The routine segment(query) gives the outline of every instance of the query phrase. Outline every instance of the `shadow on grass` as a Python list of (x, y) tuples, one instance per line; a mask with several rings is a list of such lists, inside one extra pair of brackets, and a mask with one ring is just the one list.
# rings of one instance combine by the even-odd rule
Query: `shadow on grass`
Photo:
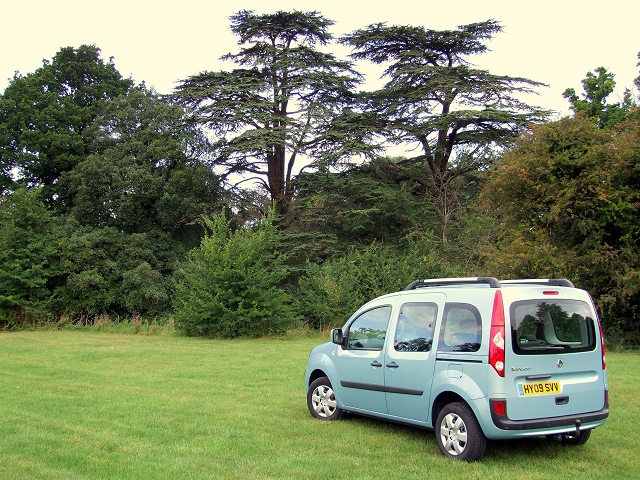
[[(579, 447), (558, 444), (550, 441), (544, 436), (505, 440), (489, 440), (486, 452), (483, 458), (484, 461), (497, 462), (508, 461), (512, 462), (520, 460), (525, 463), (533, 458), (543, 458), (547, 460), (566, 457), (571, 451)], [(408, 441), (417, 439), (426, 443), (427, 448), (440, 455), (436, 441), (434, 431), (424, 428), (381, 420), (353, 413), (345, 413), (343, 421), (352, 422), (362, 428), (383, 436), (392, 436), (396, 440), (406, 439)]]

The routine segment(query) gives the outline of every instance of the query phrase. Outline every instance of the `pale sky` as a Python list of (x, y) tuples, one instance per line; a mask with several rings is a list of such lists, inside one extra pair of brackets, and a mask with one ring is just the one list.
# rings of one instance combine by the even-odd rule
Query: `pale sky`
[[(124, 77), (132, 77), (137, 84), (144, 81), (161, 93), (170, 93), (176, 81), (205, 70), (225, 70), (233, 68), (233, 64), (217, 60), (221, 55), (238, 50), (236, 37), (230, 32), (228, 16), (242, 9), (254, 10), (258, 13), (272, 13), (278, 10), (318, 11), (336, 23), (331, 31), (336, 37), (372, 23), (383, 22), (399, 25), (421, 25), (433, 30), (452, 29), (459, 25), (482, 21), (492, 18), (501, 22), (505, 31), (488, 44), (491, 51), (470, 61), (496, 74), (524, 77), (548, 84), (548, 88), (539, 89), (541, 95), (526, 100), (531, 104), (558, 111), (564, 116), (570, 113), (562, 92), (569, 86), (582, 93), (581, 81), (588, 71), (603, 66), (616, 75), (618, 91), (609, 100), (618, 101), (625, 87), (633, 87), (633, 79), (638, 76), (637, 54), (640, 50), (640, 0), (611, 0), (604, 2), (568, 0), (540, 0), (532, 2), (492, 0), (422, 1), (395, 0), (384, 2), (353, 0), (264, 0), (214, 1), (184, 0), (169, 2), (138, 0), (99, 2), (88, 0), (0, 0), (0, 93), (4, 91), (15, 70), (27, 75), (42, 66), (42, 59), (51, 59), (61, 47), (94, 44), (100, 48), (104, 59), (114, 57), (115, 66)], [(336, 54), (344, 59), (348, 51), (335, 47)], [(375, 83), (377, 74), (369, 73), (367, 80)]]

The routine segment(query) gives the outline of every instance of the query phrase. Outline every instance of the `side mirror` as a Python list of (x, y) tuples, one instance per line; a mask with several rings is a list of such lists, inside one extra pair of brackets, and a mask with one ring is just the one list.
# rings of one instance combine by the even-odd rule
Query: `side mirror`
[(340, 345), (344, 344), (343, 343), (343, 334), (342, 329), (338, 328), (336, 328), (331, 330), (331, 339), (332, 343)]

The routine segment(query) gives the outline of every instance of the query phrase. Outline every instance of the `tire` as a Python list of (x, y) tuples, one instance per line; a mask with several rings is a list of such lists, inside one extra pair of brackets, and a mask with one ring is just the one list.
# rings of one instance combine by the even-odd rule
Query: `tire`
[(480, 460), (484, 454), (487, 446), (487, 441), (474, 414), (469, 406), (462, 402), (455, 402), (447, 405), (441, 410), (437, 418), (435, 435), (438, 446), (442, 454), (448, 457), (470, 462)]
[(316, 418), (323, 420), (337, 420), (342, 417), (343, 411), (337, 404), (336, 398), (330, 382), (327, 377), (320, 377), (310, 384), (307, 394), (307, 402), (310, 413)]
[(546, 436), (548, 440), (554, 443), (576, 446), (583, 445), (587, 442), (590, 437), (591, 433), (591, 429), (586, 430), (582, 430), (577, 434), (574, 432), (564, 434), (550, 435)]

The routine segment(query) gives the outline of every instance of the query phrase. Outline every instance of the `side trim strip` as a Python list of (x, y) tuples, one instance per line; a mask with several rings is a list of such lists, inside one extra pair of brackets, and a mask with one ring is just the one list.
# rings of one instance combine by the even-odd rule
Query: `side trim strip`
[(369, 384), (357, 382), (342, 381), (340, 382), (343, 387), (350, 388), (366, 390), (378, 391), (385, 392), (385, 386), (377, 384)]
[(369, 384), (357, 382), (342, 381), (340, 382), (343, 387), (350, 388), (365, 390), (378, 391), (388, 393), (394, 393), (410, 395), (414, 395), (418, 396), (423, 395), (423, 391), (421, 390), (410, 389), (376, 384)]
[(385, 387), (385, 392), (388, 393), (394, 393), (411, 395), (420, 396), (423, 394), (423, 390), (418, 390), (410, 389), (395, 387)]
[(478, 359), (470, 359), (454, 358), (450, 358), (436, 357), (436, 361), (445, 361), (459, 363), (470, 363), (479, 364), (486, 363), (482, 360)]

